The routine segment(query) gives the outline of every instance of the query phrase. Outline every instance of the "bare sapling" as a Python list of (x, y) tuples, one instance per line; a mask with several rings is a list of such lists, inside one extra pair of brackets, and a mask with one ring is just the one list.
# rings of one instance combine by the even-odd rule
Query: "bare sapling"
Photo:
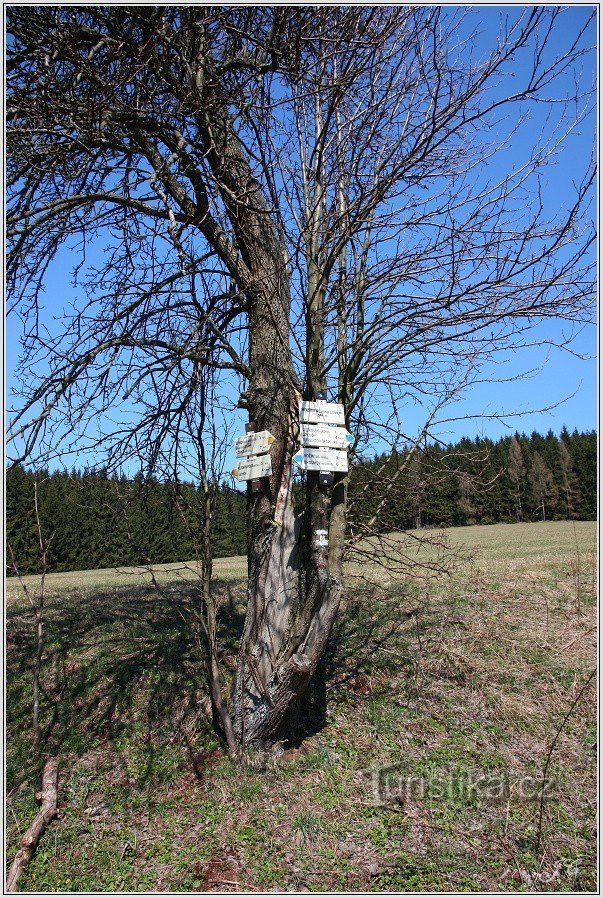
[(41, 676), (45, 637), (45, 581), (48, 568), (47, 556), (52, 537), (45, 538), (41, 521), (39, 507), (38, 481), (34, 480), (34, 506), (37, 538), (39, 547), (39, 558), (41, 577), (39, 588), (32, 592), (22, 576), (11, 543), (7, 546), (11, 567), (18, 579), (24, 594), (32, 608), (36, 630), (36, 648), (33, 666), (33, 694), (32, 725), (33, 741), (35, 746), (39, 746), (41, 739), (40, 710)]

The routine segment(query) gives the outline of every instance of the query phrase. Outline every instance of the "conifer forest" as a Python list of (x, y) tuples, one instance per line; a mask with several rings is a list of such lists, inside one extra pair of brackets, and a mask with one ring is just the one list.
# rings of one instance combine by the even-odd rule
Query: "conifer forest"
[[(568, 519), (594, 520), (596, 516), (596, 433), (563, 430), (559, 437), (550, 433), (517, 434), (494, 441), (486, 438), (464, 439), (447, 446), (432, 443), (409, 459), (404, 452), (358, 463), (353, 470), (350, 493), (352, 533), (383, 504), (377, 473), (386, 481), (402, 468), (403, 488), (379, 509), (379, 529), (383, 532), (421, 528)], [(104, 471), (34, 472), (18, 465), (7, 472), (7, 538), (22, 573), (37, 573), (40, 561), (33, 495), (34, 481), (38, 481), (40, 521), (48, 542), (47, 571), (84, 570), (122, 565), (162, 564), (194, 558), (195, 536), (203, 520), (204, 497), (192, 483), (163, 482), (140, 475), (132, 479), (110, 476)], [(216, 557), (243, 555), (247, 550), (246, 494), (223, 482), (216, 488), (213, 513), (213, 552)]]

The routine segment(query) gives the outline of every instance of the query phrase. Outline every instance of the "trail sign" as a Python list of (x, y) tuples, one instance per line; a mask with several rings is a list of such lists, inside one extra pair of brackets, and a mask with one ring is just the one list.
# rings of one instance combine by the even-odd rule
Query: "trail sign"
[(305, 470), (344, 472), (348, 472), (348, 458), (346, 450), (319, 448), (314, 448), (302, 447), (293, 457), (293, 461), (300, 467)]
[(318, 487), (321, 489), (327, 489), (333, 486), (334, 478), (333, 472), (319, 471), (318, 478)]
[(315, 541), (316, 546), (321, 547), (328, 547), (328, 531), (324, 529), (318, 529), (314, 531)]
[(345, 425), (345, 418), (343, 405), (336, 403), (329, 403), (325, 401), (317, 401), (315, 402), (305, 401), (300, 402), (300, 422), (308, 424), (328, 424)]
[(235, 469), (230, 473), (239, 480), (253, 480), (259, 478), (270, 476), (272, 473), (272, 467), (270, 455), (266, 454), (244, 459), (240, 461)]
[(346, 449), (354, 443), (354, 436), (344, 427), (331, 427), (327, 425), (321, 424), (314, 425), (310, 424), (302, 424), (300, 427), (300, 440), (303, 446), (312, 446), (328, 448)]
[(268, 430), (257, 432), (250, 432), (236, 439), (235, 444), (235, 453), (237, 457), (256, 455), (268, 452), (271, 445), (275, 442), (275, 438)]

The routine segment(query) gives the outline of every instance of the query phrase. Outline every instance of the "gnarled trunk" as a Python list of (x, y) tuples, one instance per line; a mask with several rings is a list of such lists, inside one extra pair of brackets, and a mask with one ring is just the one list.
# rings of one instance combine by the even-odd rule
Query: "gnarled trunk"
[(245, 270), (243, 277), (233, 272), (245, 297), (249, 326), (249, 368), (251, 376), (246, 404), (256, 431), (269, 430), (276, 439), (271, 447), (272, 477), (262, 479), (260, 492), (248, 494), (250, 530), (247, 610), (232, 698), (232, 723), (235, 740), (244, 747), (286, 740), (294, 735), (300, 704), (325, 647), (340, 600), (341, 582), (329, 575), (329, 550), (314, 539), (314, 531), (328, 528), (329, 499), (317, 490), (317, 473), (309, 473), (305, 504), (298, 508), (294, 503), (292, 457), (296, 450), (299, 427), (300, 386), (294, 370), (290, 342), (290, 278), (283, 238), (278, 224), (266, 203), (221, 97), (209, 80), (200, 81), (199, 129), (207, 149), (206, 154), (229, 217)]
[(326, 514), (327, 498), (317, 493), (317, 474), (309, 473), (305, 499), (294, 500), (292, 458), (297, 446), (300, 394), (295, 384), (288, 340), (279, 338), (274, 315), (258, 314), (251, 317), (251, 370), (256, 373), (249, 390), (249, 416), (258, 430), (268, 429), (277, 438), (272, 447), (273, 476), (262, 481), (262, 490), (256, 494), (250, 493), (250, 540), (247, 614), (240, 649), (232, 705), (234, 732), (238, 742), (246, 747), (290, 739), (295, 733), (301, 702), (324, 650), (340, 600), (341, 581), (330, 576), (328, 548), (314, 538), (315, 529), (320, 529)]

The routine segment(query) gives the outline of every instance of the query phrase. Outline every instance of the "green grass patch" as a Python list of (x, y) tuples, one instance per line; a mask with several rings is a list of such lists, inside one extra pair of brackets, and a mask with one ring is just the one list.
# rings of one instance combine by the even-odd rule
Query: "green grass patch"
[[(596, 721), (593, 690), (587, 690), (558, 739), (551, 762), (540, 846), (537, 842), (539, 788), (548, 748), (576, 693), (595, 662), (591, 560), (595, 524), (549, 523), (448, 529), (448, 539), (473, 554), (471, 565), (429, 585), (404, 579), (384, 584), (376, 570), (374, 587), (349, 590), (317, 683), (316, 704), (326, 701), (325, 724), (294, 749), (242, 769), (224, 755), (199, 709), (204, 692), (204, 658), (178, 607), (192, 583), (174, 566), (161, 566), (167, 598), (159, 596), (135, 573), (81, 572), (50, 577), (41, 713), (45, 742), (35, 750), (31, 737), (33, 625), (28, 608), (14, 595), (8, 611), (7, 712), (8, 860), (37, 810), (36, 795), (45, 756), (56, 753), (60, 766), (60, 817), (50, 825), (20, 883), (24, 891), (183, 891), (207, 889), (212, 875), (225, 880), (216, 890), (278, 889), (288, 891), (594, 891), (595, 876)], [(235, 648), (244, 610), (235, 599), (220, 624), (230, 652)], [(244, 574), (238, 559), (218, 561), (222, 589)]]

